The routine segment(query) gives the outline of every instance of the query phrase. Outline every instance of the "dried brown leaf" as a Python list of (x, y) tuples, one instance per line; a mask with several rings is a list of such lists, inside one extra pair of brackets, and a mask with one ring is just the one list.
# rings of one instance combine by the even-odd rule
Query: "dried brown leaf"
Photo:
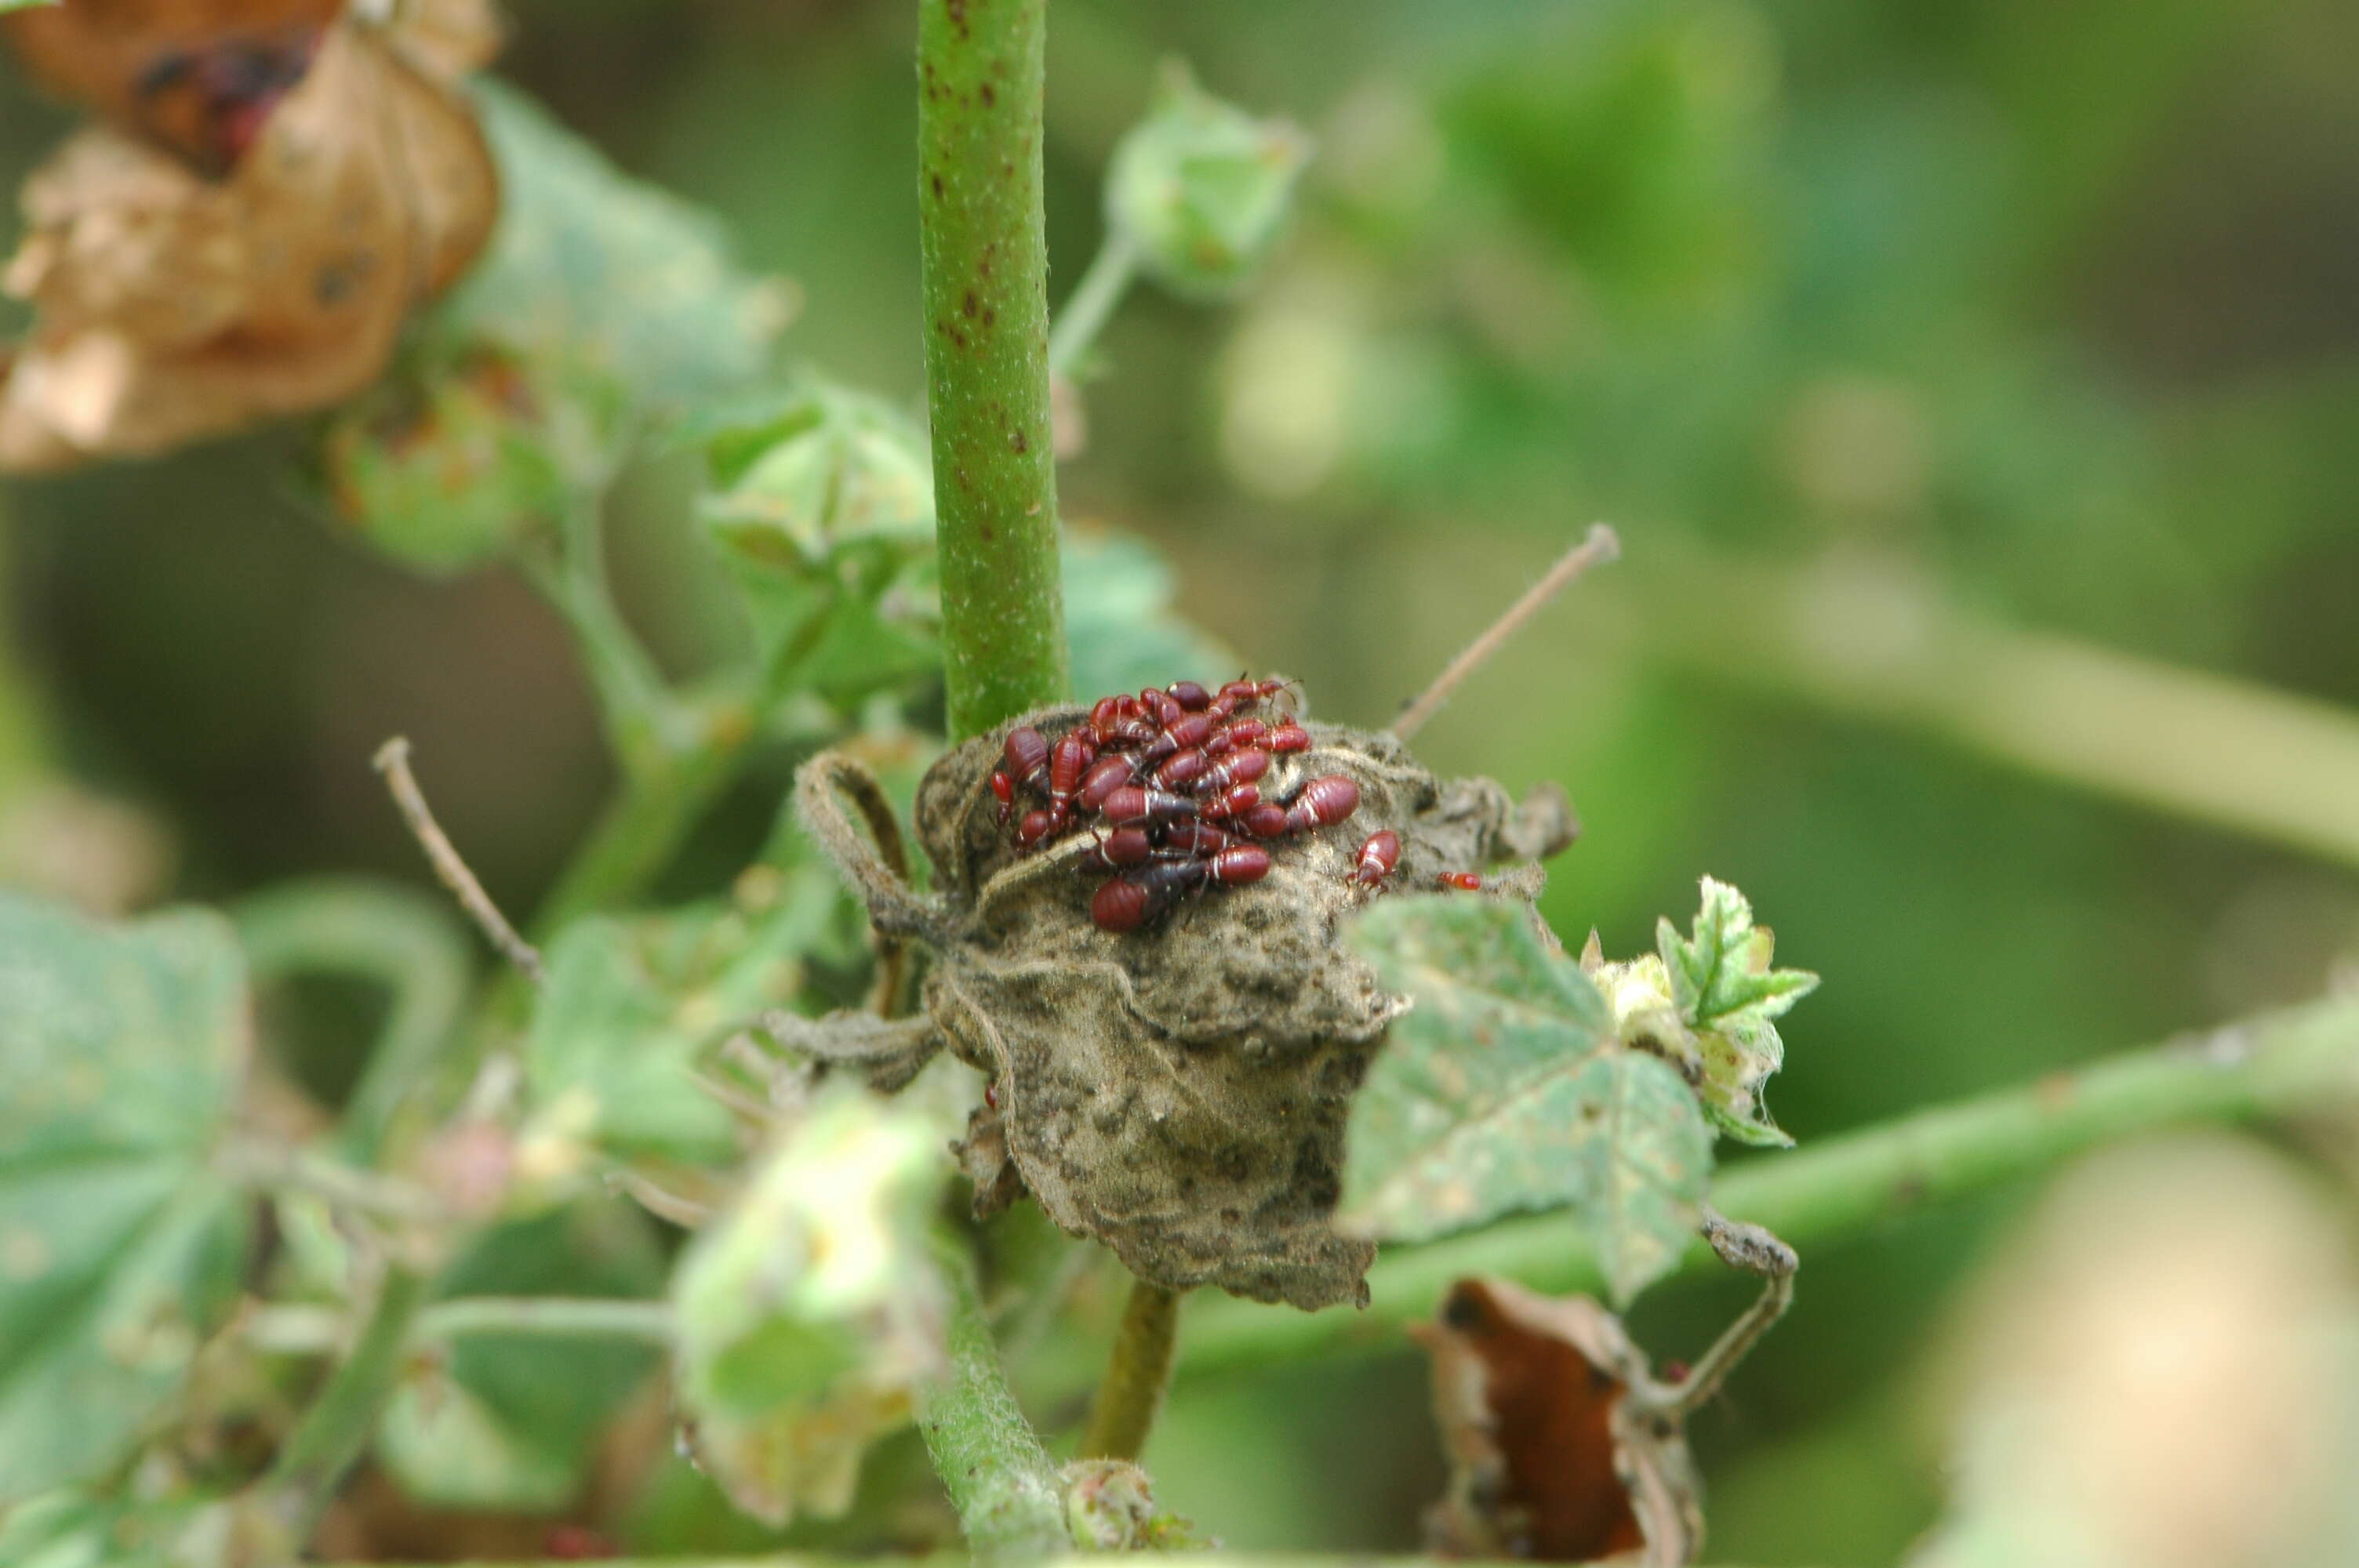
[(1698, 1489), (1679, 1419), (1619, 1319), (1589, 1296), (1545, 1298), (1499, 1278), (1467, 1278), (1453, 1285), (1434, 1322), (1411, 1330), (1430, 1354), (1435, 1408), (1452, 1470), (1449, 1491), (1427, 1516), (1433, 1549), (1453, 1556), (1509, 1556), (1548, 1562), (1612, 1562), (1674, 1568), (1691, 1561), (1702, 1537)]
[(28, 179), (23, 199), (30, 231), (4, 278), (8, 291), (36, 306), (35, 328), (12, 356), (0, 394), (0, 470), (63, 468), (93, 458), (155, 454), (267, 419), (318, 409), (360, 391), (382, 371), (408, 310), (455, 279), (487, 238), (498, 210), (496, 176), (470, 107), (445, 84), (417, 68), (397, 36), (347, 20), (322, 32), (306, 70), (222, 178), (209, 178), (134, 131), (101, 124), (78, 133)]

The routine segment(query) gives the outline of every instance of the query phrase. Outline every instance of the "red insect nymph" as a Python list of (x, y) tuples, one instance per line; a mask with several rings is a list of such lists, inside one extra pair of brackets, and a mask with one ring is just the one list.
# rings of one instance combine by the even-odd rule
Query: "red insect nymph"
[(1395, 869), (1400, 851), (1400, 841), (1397, 834), (1389, 828), (1372, 835), (1360, 846), (1353, 879), (1361, 885), (1375, 886)]

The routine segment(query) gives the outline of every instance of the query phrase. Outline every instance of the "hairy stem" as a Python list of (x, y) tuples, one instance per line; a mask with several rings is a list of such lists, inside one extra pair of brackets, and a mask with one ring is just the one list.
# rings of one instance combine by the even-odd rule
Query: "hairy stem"
[(1734, 565), (1651, 546), (1636, 576), (1651, 611), (1636, 623), (1662, 656), (1721, 679), (1799, 699), (1836, 714), (1915, 730), (2025, 772), (2354, 867), (2359, 863), (2359, 715), (2332, 704), (2223, 676), (2169, 665), (2065, 636), (2013, 627), (1954, 608), (1911, 577), (1848, 560), (1790, 568)]
[[(1716, 1183), (1712, 1202), (1731, 1216), (1762, 1225), (1801, 1250), (1858, 1237), (1933, 1204), (1953, 1201), (2048, 1171), (2098, 1145), (2176, 1125), (2296, 1114), (2359, 1102), (2359, 998), (2340, 998), (2256, 1019), (1815, 1143), (1796, 1152), (1750, 1159)], [(1601, 1278), (1571, 1226), (1560, 1217), (1544, 1216), (1506, 1222), (1467, 1237), (1386, 1253), (1370, 1273), (1374, 1304), (1359, 1314), (1286, 1313), (1232, 1300), (1207, 1301), (1193, 1316), (1180, 1369), (1193, 1372), (1258, 1365), (1358, 1346), (1393, 1344), (1403, 1321), (1424, 1315), (1459, 1276), (1498, 1272), (1549, 1292), (1598, 1289)], [(1722, 1268), (1711, 1248), (1699, 1239), (1682, 1259), (1683, 1272)]]
[(397, 1261), (387, 1263), (370, 1317), (348, 1357), (337, 1368), (280, 1450), (263, 1484), (275, 1509), (286, 1519), (299, 1541), (308, 1541), (346, 1472), (367, 1445), (381, 1411), (397, 1386), (411, 1325), (430, 1288), (427, 1275)]
[(1070, 377), (1094, 343), (1136, 276), (1137, 251), (1132, 241), (1119, 230), (1109, 229), (1097, 253), (1061, 310), (1055, 317), (1049, 340), (1048, 362), (1050, 374)]
[(1175, 1350), (1180, 1293), (1142, 1280), (1134, 1280), (1114, 1346), (1110, 1365), (1098, 1388), (1080, 1455), (1084, 1458), (1108, 1458), (1136, 1461), (1168, 1388)]
[(1067, 689), (1048, 372), (1047, 265), (1042, 189), (1042, 123), (1046, 0), (921, 0), (919, 47), (922, 287), (930, 435), (937, 511), (949, 727), (954, 740), (979, 733), (1023, 711), (1063, 698)]
[(439, 901), (426, 892), (353, 880), (321, 879), (284, 885), (244, 901), (234, 910), (239, 938), (257, 979), (321, 972), (351, 975), (379, 984), (389, 993), (390, 1005), (362, 1074), (344, 1108), (337, 1135), (339, 1152), (360, 1166), (372, 1162), (396, 1112), (458, 1032), (466, 1005), (472, 968), (465, 942)]
[(1056, 1470), (1011, 1392), (978, 1288), (972, 1251), (962, 1238), (945, 1234), (938, 1238), (936, 1255), (951, 1297), (947, 1328), (948, 1365), (943, 1374), (921, 1390), (919, 1424), (928, 1450), (976, 1557), (1034, 1562), (1071, 1550)]

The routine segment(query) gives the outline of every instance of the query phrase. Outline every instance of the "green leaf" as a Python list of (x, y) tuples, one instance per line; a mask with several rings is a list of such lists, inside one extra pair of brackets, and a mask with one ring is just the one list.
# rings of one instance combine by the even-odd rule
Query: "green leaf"
[(620, 175), (594, 150), (515, 90), (484, 80), (473, 90), (502, 180), (502, 218), (485, 254), (428, 321), (416, 353), (386, 385), (337, 419), (323, 449), (327, 483), (339, 513), (390, 554), (422, 570), (455, 571), (495, 558), (605, 481), (649, 418), (679, 414), (690, 402), (753, 384), (769, 367), (773, 342), (787, 315), (778, 285), (743, 273), (712, 219), (665, 193)]
[(0, 1516), (0, 1562), (11, 1568), (242, 1568), (295, 1561), (300, 1549), (276, 1511), (259, 1504), (250, 1496), (215, 1499), (178, 1497), (102, 1497), (73, 1488), (40, 1494)]
[(1062, 550), (1066, 625), (1075, 691), (1092, 696), (1190, 678), (1214, 685), (1237, 676), (1245, 667), (1235, 654), (1175, 613), (1173, 571), (1153, 546), (1134, 535), (1108, 531), (1068, 529)]
[(828, 572), (846, 547), (871, 540), (892, 544), (909, 553), (928, 549), (933, 543), (934, 510), (929, 456), (920, 432), (911, 421), (886, 402), (812, 379), (803, 389), (754, 414), (712, 427), (705, 443), (714, 487), (699, 507), (708, 525), (729, 549), (745, 558), (810, 576)]
[(890, 404), (813, 379), (759, 405), (703, 422), (699, 431), (712, 482), (698, 509), (741, 588), (774, 694), (813, 688), (842, 707), (939, 667), (939, 592), (933, 566), (934, 514), (929, 457), (919, 430)]
[[(705, 454), (712, 485), (698, 509), (737, 579), (775, 687), (815, 689), (841, 707), (940, 667), (940, 615), (929, 459), (919, 428), (888, 403), (810, 377), (795, 389), (697, 421), (689, 434)], [(1126, 534), (1069, 532), (1062, 550), (1067, 629), (1078, 691), (1127, 690), (1183, 677), (1217, 682), (1244, 668), (1235, 655), (1173, 613), (1173, 574), (1151, 546)]]
[(1192, 298), (1226, 298), (1246, 284), (1274, 246), (1288, 216), (1294, 187), (1310, 154), (1308, 139), (1285, 121), (1260, 120), (1201, 91), (1181, 63), (1167, 64), (1150, 113), (1119, 142), (1109, 165), (1105, 192), (1109, 226), (1135, 246), (1144, 271), (1169, 289)]
[[(537, 1510), (560, 1509), (581, 1491), (600, 1435), (658, 1362), (653, 1347), (619, 1339), (480, 1333), (459, 1338), (439, 1363), (424, 1367), (399, 1390), (381, 1422), (377, 1454), (407, 1493), (421, 1501), (450, 1508)], [(667, 1265), (643, 1213), (603, 1195), (492, 1230), (474, 1242), (438, 1284), (442, 1296), (536, 1296), (652, 1298), (661, 1291)]]
[(612, 1153), (717, 1162), (732, 1159), (736, 1146), (730, 1112), (698, 1084), (691, 1067), (700, 1050), (766, 1007), (785, 1005), (800, 987), (799, 956), (826, 932), (838, 904), (839, 885), (823, 869), (813, 865), (785, 873), (786, 883), (756, 912), (715, 903), (635, 918), (592, 917), (569, 925), (547, 949), (547, 974), (524, 1049), (527, 1087), (537, 1115), (527, 1140), (600, 1147)]
[(1771, 968), (1773, 933), (1755, 925), (1749, 902), (1736, 889), (1708, 877), (1701, 880), (1701, 902), (1691, 936), (1682, 938), (1668, 918), (1658, 923), (1658, 951), (1672, 1003), (1691, 1033), (1703, 1074), (1697, 1091), (1716, 1130), (1747, 1143), (1788, 1147), (1793, 1141), (1769, 1119), (1760, 1098), (1766, 1081), (1782, 1066), (1783, 1044), (1774, 1022), (1820, 983), (1815, 973)]
[(1527, 909), (1492, 900), (1391, 896), (1354, 921), (1348, 940), (1375, 965), (1386, 987), (1409, 995), (1413, 1010), (1394, 1023), (1352, 1106), (1339, 1225), (1382, 1240), (1422, 1241), (1472, 1227), (1513, 1212), (1571, 1206), (1582, 1220), (1614, 1298), (1624, 1303), (1672, 1265), (1692, 1234), (1710, 1170), (1710, 1136), (1693, 1097), (1670, 1065), (1616, 1039), (1605, 1000), (1580, 967), (1544, 942)]
[(435, 574), (461, 573), (498, 557), (527, 532), (554, 530), (582, 488), (560, 453), (595, 445), (587, 430), (561, 436), (550, 422), (565, 420), (565, 410), (527, 403), (527, 384), (514, 358), (486, 346), (455, 353), (423, 375), (413, 368), (385, 384), (360, 411), (335, 421), (324, 438), (323, 462), (336, 514), (358, 525), (374, 544), (416, 569)]
[(799, 1511), (832, 1516), (849, 1505), (865, 1450), (909, 1419), (918, 1381), (941, 1364), (944, 1291), (927, 1252), (927, 1229), (949, 1173), (941, 1150), (951, 1119), (930, 1096), (883, 1100), (852, 1080), (837, 1078), (761, 1163), (734, 1208), (700, 1233), (679, 1267), (672, 1292), (680, 1326), (677, 1365), (682, 1420), (699, 1460), (745, 1512), (779, 1526)]
[(245, 1248), (246, 1214), (234, 1185), (211, 1169), (213, 1149), (230, 1119), (248, 1047), (245, 968), (227, 924), (212, 914), (181, 911), (113, 929), (38, 902), (0, 894), (0, 1506), (114, 1465), (180, 1386), (198, 1344), (217, 1326), (234, 1294)]

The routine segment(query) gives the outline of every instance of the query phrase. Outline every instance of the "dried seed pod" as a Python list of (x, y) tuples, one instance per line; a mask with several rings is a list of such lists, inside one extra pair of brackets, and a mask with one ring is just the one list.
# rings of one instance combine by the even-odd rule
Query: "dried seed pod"
[[(1104, 879), (1074, 874), (1100, 852), (1092, 835), (1075, 834), (1024, 854), (1009, 842), (988, 780), (1019, 727), (1054, 737), (1091, 720), (1087, 708), (1040, 710), (948, 752), (920, 783), (915, 825), (938, 879), (931, 901), (880, 883), (862, 838), (830, 803), (843, 761), (814, 760), (798, 786), (807, 820), (884, 924), (933, 949), (924, 1006), (949, 1048), (992, 1076), (999, 1098), (964, 1145), (982, 1205), (1005, 1203), (1013, 1169), (1060, 1227), (1105, 1241), (1138, 1276), (1177, 1290), (1204, 1284), (1308, 1309), (1363, 1301), (1373, 1247), (1332, 1230), (1347, 1103), (1388, 1022), (1404, 1006), (1338, 938), (1338, 924), (1367, 899), (1353, 877), (1364, 833), (1307, 832), (1268, 840), (1224, 869), (1174, 872), (1181, 894), (1160, 918), (1093, 918)], [(1514, 860), (1530, 834), (1503, 788), (1487, 779), (1437, 781), (1390, 735), (1308, 725), (1305, 750), (1271, 761), (1264, 793), (1291, 796), (1314, 779), (1348, 779), (1359, 794), (1353, 822), (1397, 835), (1401, 872), (1427, 882), (1442, 869)], [(1196, 854), (1229, 844), (1192, 819), (1197, 802), (1182, 796), (1190, 819), (1161, 831)], [(1537, 891), (1537, 873), (1503, 883), (1505, 897)], [(1108, 799), (1109, 825), (1140, 808)], [(1267, 871), (1246, 883), (1231, 873), (1262, 865)]]
[[(1011, 852), (984, 803), (993, 746), (988, 737), (949, 753), (920, 786), (917, 828), (966, 928), (929, 986), (929, 1006), (953, 1047), (999, 1078), (1009, 1155), (1052, 1217), (1068, 1229), (1103, 1238), (1140, 1275), (1174, 1287), (1215, 1282), (1238, 1293), (1310, 1307), (1361, 1299), (1367, 1249), (1329, 1229), (1347, 1098), (1398, 1004), (1335, 938), (1337, 924), (1358, 902), (1347, 889), (1359, 842), (1310, 833), (1271, 845), (1266, 876), (1186, 903), (1150, 932), (1110, 932), (1091, 919), (1088, 884), (1034, 873)], [(1311, 748), (1272, 765), (1271, 786), (1292, 789), (1311, 779), (1349, 778), (1360, 794), (1359, 816), (1398, 834), (1411, 871), (1504, 860), (1515, 813), (1503, 789), (1484, 780), (1438, 782), (1388, 736), (1310, 726)], [(1050, 734), (1082, 716), (1051, 712), (1036, 722)]]
[(11, 16), (6, 33), (46, 79), (94, 105), (108, 122), (75, 133), (27, 181), (21, 200), (28, 222), (4, 286), (36, 308), (32, 329), (0, 365), (0, 471), (60, 470), (98, 458), (153, 455), (270, 418), (321, 409), (347, 398), (381, 374), (410, 308), (452, 284), (487, 240), (499, 210), (498, 178), (473, 108), (451, 80), (490, 54), (497, 31), (482, 0), (437, 4), (425, 49), (408, 13), (380, 28), (338, 6), (290, 0), (245, 6), (90, 3)]

